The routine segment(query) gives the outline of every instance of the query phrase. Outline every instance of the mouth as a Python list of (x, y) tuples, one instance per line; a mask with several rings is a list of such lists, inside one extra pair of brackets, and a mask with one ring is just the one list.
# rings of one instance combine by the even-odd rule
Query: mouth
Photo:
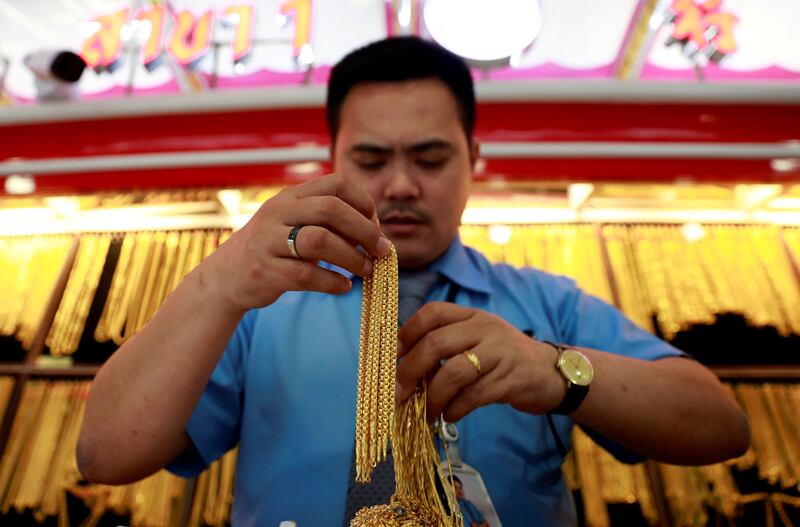
[(406, 214), (391, 214), (381, 220), (381, 226), (390, 233), (398, 235), (411, 234), (425, 224), (416, 217), (417, 216)]

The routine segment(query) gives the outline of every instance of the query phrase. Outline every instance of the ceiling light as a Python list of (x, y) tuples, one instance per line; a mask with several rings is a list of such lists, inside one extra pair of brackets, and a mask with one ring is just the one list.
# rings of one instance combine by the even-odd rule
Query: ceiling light
[(689, 222), (684, 224), (681, 228), (681, 233), (684, 238), (687, 242), (692, 243), (699, 241), (705, 237), (705, 231), (704, 227), (700, 224), (695, 222)]
[(782, 186), (778, 184), (755, 184), (753, 185), (737, 185), (735, 189), (736, 198), (742, 208), (746, 210), (753, 210), (762, 206), (770, 199), (778, 195), (782, 190)]
[(314, 161), (309, 161), (307, 162), (301, 162), (288, 164), (286, 169), (289, 174), (296, 176), (307, 176), (321, 173), (323, 167), (321, 163)]
[(788, 172), (792, 172), (796, 170), (800, 169), (800, 159), (792, 158), (778, 158), (770, 161), (770, 165), (773, 171), (783, 173)]
[(594, 185), (590, 183), (577, 183), (568, 185), (568, 196), (571, 209), (577, 210), (581, 209), (594, 191)]
[(427, 31), (436, 42), (457, 55), (473, 61), (488, 62), (508, 59), (528, 48), (539, 34), (542, 27), (542, 10), (539, 1), (521, 0), (426, 0), (423, 9), (423, 17)]
[(228, 214), (235, 217), (240, 211), (240, 207), (242, 200), (242, 191), (235, 189), (224, 189), (217, 192), (217, 196), (220, 203)]
[(297, 58), (299, 64), (307, 67), (313, 65), (316, 59), (311, 44), (306, 43), (301, 46), (299, 54)]
[(4, 187), (6, 194), (17, 195), (30, 194), (36, 191), (36, 184), (32, 175), (18, 175), (10, 175), (5, 178)]
[(491, 241), (497, 245), (504, 245), (508, 244), (512, 236), (513, 232), (511, 227), (507, 225), (492, 225), (488, 231), (488, 236)]
[(52, 209), (62, 218), (70, 220), (76, 218), (80, 210), (80, 204), (77, 198), (71, 197), (51, 197), (44, 200), (45, 204)]

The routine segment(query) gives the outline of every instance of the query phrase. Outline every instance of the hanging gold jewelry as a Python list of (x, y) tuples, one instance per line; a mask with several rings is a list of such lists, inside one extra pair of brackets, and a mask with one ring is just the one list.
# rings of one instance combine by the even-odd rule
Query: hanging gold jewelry
[(375, 261), (373, 275), (363, 280), (362, 314), (360, 337), (360, 347), (356, 425), (356, 481), (363, 483), (369, 482), (374, 467), (386, 458), (390, 431), (394, 421), (396, 365), (398, 282), (397, 258), (393, 247), (389, 255)]
[[(356, 480), (362, 482), (369, 481), (374, 467), (386, 458), (388, 443), (390, 436), (394, 461), (396, 491), (388, 504), (361, 509), (350, 523), (351, 527), (462, 527), (462, 520), (456, 499), (451, 474), (447, 478), (441, 469), (431, 429), (426, 420), (426, 382), (422, 383), (409, 398), (395, 408), (398, 283), (397, 256), (393, 246), (389, 255), (375, 261), (373, 275), (364, 279), (363, 288), (356, 426)], [(438, 478), (446, 493), (446, 503), (443, 503), (436, 488)]]

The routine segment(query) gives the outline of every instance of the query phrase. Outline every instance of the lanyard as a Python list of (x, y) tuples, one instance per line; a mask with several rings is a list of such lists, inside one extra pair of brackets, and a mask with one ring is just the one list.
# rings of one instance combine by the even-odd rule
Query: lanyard
[(459, 433), (458, 426), (454, 423), (447, 423), (440, 417), (437, 422), (437, 430), (442, 441), (442, 445), (444, 449), (446, 458), (453, 467), (460, 468), (464, 465), (458, 445)]

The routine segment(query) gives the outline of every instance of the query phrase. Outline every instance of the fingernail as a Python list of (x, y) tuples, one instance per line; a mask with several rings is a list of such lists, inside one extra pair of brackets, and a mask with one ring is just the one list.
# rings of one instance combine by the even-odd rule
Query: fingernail
[(379, 257), (383, 257), (389, 254), (390, 250), (390, 246), (389, 242), (385, 237), (381, 236), (377, 245), (377, 252)]
[(404, 352), (404, 348), (402, 342), (398, 340), (397, 347), (397, 356), (399, 357), (403, 356)]
[(368, 257), (365, 261), (362, 272), (362, 276), (367, 277), (372, 275), (373, 269), (373, 264), (372, 262)]
[(407, 395), (406, 391), (399, 382), (396, 382), (396, 398), (398, 402), (401, 402), (406, 399)]

